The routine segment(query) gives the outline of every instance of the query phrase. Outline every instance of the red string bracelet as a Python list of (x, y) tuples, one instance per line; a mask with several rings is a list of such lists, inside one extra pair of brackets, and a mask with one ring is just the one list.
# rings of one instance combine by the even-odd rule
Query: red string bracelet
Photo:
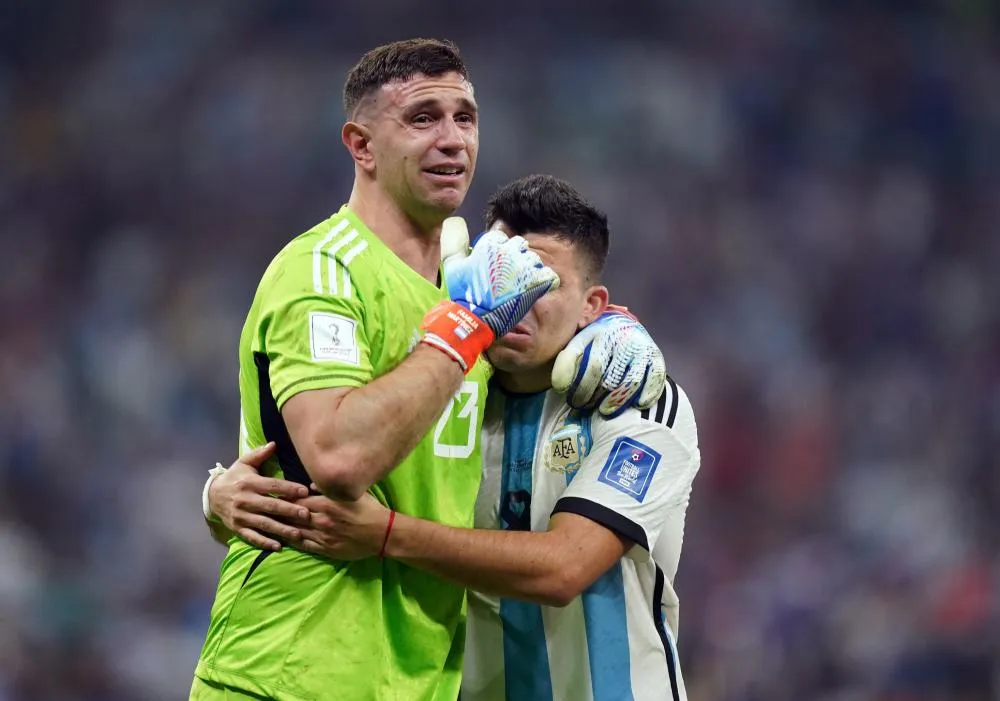
[(381, 548), (378, 555), (379, 559), (384, 558), (385, 551), (391, 531), (396, 513), (394, 510), (390, 510), (390, 514), (388, 520), (384, 538)]

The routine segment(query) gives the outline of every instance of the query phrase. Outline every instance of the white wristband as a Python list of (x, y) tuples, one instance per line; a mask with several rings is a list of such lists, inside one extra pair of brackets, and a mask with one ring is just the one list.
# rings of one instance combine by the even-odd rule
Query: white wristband
[(443, 352), (457, 362), (464, 372), (468, 372), (468, 367), (461, 354), (437, 334), (429, 333), (425, 333), (420, 342), (433, 347)]
[(202, 496), (203, 515), (207, 522), (219, 522), (218, 517), (212, 512), (209, 501), (209, 491), (212, 484), (217, 477), (225, 473), (228, 468), (224, 467), (221, 463), (216, 463), (215, 467), (208, 471), (209, 476), (204, 485)]

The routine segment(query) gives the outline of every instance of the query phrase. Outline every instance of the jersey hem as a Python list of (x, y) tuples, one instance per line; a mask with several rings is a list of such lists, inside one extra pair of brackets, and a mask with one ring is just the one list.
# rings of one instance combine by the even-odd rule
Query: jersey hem
[(195, 676), (205, 681), (230, 687), (241, 691), (245, 691), (278, 701), (312, 701), (307, 697), (299, 696), (277, 686), (265, 684), (254, 678), (239, 673), (221, 669), (203, 661), (199, 661), (195, 671)]
[(297, 394), (306, 391), (320, 389), (330, 389), (343, 387), (348, 388), (357, 388), (366, 383), (361, 380), (341, 375), (327, 375), (318, 377), (311, 377), (295, 381), (274, 394), (276, 404), (280, 412), (284, 403)]
[(552, 514), (564, 512), (577, 514), (604, 526), (641, 547), (648, 552), (649, 546), (645, 530), (632, 520), (613, 510), (596, 502), (579, 497), (563, 497), (558, 500), (552, 510)]

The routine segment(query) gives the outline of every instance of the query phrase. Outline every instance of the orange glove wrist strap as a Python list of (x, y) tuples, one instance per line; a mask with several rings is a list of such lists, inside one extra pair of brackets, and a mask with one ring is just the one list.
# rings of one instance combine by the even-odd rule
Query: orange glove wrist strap
[(443, 351), (458, 362), (466, 373), (475, 363), (479, 355), (491, 345), (494, 339), (494, 333), (485, 322), (462, 305), (450, 300), (444, 300), (439, 303), (425, 316), (421, 328), (426, 332), (422, 342)]

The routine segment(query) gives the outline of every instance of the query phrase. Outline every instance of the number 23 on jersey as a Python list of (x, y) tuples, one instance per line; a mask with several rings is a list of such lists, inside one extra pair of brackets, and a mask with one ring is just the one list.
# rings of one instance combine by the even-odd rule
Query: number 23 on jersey
[(478, 413), (480, 388), (476, 382), (464, 381), (455, 396), (450, 399), (434, 429), (434, 455), (438, 457), (464, 459), (469, 457), (475, 449), (478, 427), (477, 417)]

